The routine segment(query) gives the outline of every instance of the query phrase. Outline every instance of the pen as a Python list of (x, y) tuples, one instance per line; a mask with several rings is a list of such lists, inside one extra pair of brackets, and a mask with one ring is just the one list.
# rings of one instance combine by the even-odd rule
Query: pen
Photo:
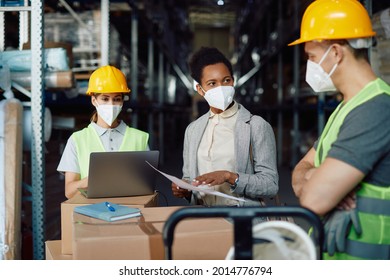
[(105, 202), (106, 207), (111, 211), (114, 212), (115, 210), (115, 209), (109, 202)]

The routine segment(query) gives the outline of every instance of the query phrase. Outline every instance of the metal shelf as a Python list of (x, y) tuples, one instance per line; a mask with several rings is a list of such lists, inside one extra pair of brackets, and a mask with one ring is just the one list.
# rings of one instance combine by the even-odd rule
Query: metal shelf
[(8, 6), (6, 7), (0, 7), (0, 12), (18, 12), (31, 11), (31, 7), (29, 6)]
[[(45, 255), (45, 233), (45, 169), (44, 136), (44, 110), (43, 65), (43, 0), (33, 0), (30, 6), (20, 6), (0, 7), (0, 12), (30, 12), (30, 19), (29, 23), (31, 28), (30, 38), (31, 48), (31, 81), (31, 123), (32, 131), (31, 154), (31, 187), (27, 188), (31, 190), (32, 212), (33, 240), (33, 255), (34, 259), (44, 259)], [(4, 16), (0, 22), (1, 28), (5, 28)], [(19, 29), (19, 33), (23, 32)]]

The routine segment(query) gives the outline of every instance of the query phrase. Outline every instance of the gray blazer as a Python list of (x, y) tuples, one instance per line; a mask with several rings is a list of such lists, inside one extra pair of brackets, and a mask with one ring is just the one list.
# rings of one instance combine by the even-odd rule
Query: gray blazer
[[(277, 195), (278, 189), (278, 174), (276, 160), (276, 149), (275, 138), (273, 130), (269, 123), (259, 116), (253, 115), (242, 105), (238, 104), (239, 108), (235, 131), (235, 152), (237, 171), (239, 175), (239, 181), (237, 185), (233, 190), (237, 195), (246, 199), (245, 206), (260, 205), (258, 198)], [(209, 119), (209, 113), (206, 113), (193, 122), (188, 125), (185, 134), (183, 156), (183, 179), (191, 180), (200, 175), (197, 166), (197, 153), (201, 140)], [(194, 194), (190, 203), (196, 204)], [(253, 165), (250, 153), (251, 149), (253, 158)], [(243, 206), (241, 201), (239, 205)]]

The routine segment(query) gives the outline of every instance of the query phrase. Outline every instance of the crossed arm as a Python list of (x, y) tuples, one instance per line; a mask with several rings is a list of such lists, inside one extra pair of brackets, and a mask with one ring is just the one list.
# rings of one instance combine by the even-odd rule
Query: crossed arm
[(325, 214), (340, 204), (359, 183), (364, 177), (364, 173), (352, 166), (338, 159), (327, 157), (318, 169), (314, 167), (314, 161), (315, 151), (313, 147), (297, 165), (293, 171), (292, 180), (293, 189), (296, 195), (299, 199), (301, 205), (310, 209), (319, 215), (323, 215)]

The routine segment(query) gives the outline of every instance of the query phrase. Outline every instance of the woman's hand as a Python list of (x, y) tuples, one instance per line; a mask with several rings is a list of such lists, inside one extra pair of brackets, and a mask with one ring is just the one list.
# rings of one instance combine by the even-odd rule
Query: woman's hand
[(208, 185), (212, 186), (216, 185), (220, 185), (226, 182), (231, 183), (229, 184), (234, 184), (234, 182), (238, 176), (236, 173), (234, 173), (224, 170), (220, 171), (216, 171), (204, 174), (199, 176), (195, 178), (194, 182), (192, 184), (196, 186), (201, 185)]
[(78, 189), (87, 189), (88, 187), (88, 177), (84, 178), (85, 179), (80, 179), (80, 174), (71, 172), (65, 172), (65, 197), (69, 199), (76, 195), (79, 192)]
[[(172, 183), (171, 186), (172, 192), (175, 197), (181, 198), (185, 198), (189, 199), (191, 196), (191, 191), (190, 191), (186, 189), (181, 188), (174, 183)], [(184, 181), (188, 183), (188, 181), (186, 180), (182, 180)]]

